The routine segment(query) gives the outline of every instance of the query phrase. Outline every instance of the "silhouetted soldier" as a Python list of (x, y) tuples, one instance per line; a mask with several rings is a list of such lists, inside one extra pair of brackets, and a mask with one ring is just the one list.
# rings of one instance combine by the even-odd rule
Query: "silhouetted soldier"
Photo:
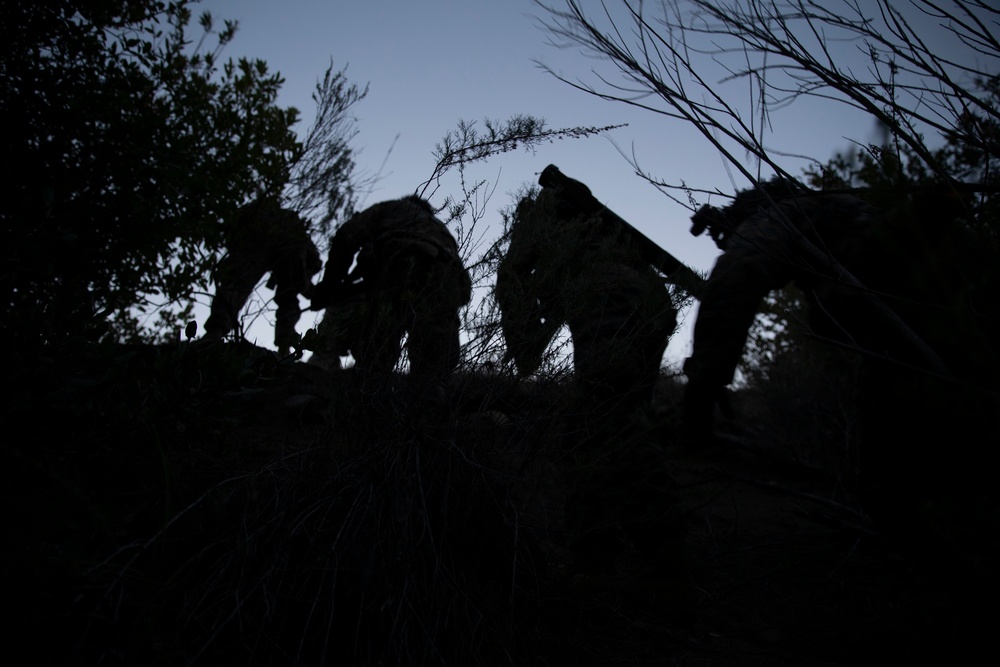
[(664, 282), (675, 282), (693, 291), (702, 282), (692, 272), (595, 199), (585, 184), (563, 175), (553, 164), (544, 169), (538, 181), (543, 187), (537, 198), (524, 198), (518, 206), (507, 252), (499, 266), (496, 290), (509, 357), (514, 360), (521, 375), (535, 372), (550, 341), (562, 325), (568, 325), (574, 341), (574, 363), (578, 381), (587, 384), (596, 383), (641, 396), (640, 403), (650, 396), (668, 339), (676, 326), (676, 312)]
[[(352, 320), (341, 328), (350, 340), (334, 343), (339, 353), (352, 352), (363, 381), (387, 379), (399, 360), (405, 334), (412, 388), (440, 388), (460, 360), (460, 309), (471, 300), (471, 280), (462, 262), (456, 242), (444, 223), (437, 219), (429, 203), (415, 195), (406, 198), (379, 203), (353, 216), (338, 229), (332, 239), (325, 274), (315, 290), (312, 302), (313, 309), (338, 307)], [(349, 308), (341, 307), (352, 300)]]
[(283, 208), (274, 200), (264, 199), (242, 207), (233, 227), (229, 227), (226, 241), (227, 253), (218, 264), (214, 276), (216, 290), (209, 317), (205, 324), (205, 340), (219, 339), (235, 328), (239, 314), (253, 290), (267, 272), (271, 274), (267, 287), (274, 290), (274, 300), (277, 306), (274, 342), (283, 356), (300, 340), (294, 328), (301, 314), (298, 295), (310, 296), (313, 286), (310, 278), (323, 267), (319, 252), (309, 235), (307, 224), (296, 212)]
[[(669, 596), (687, 597), (675, 484), (664, 464), (663, 452), (652, 438), (645, 419), (666, 346), (676, 324), (676, 311), (662, 275), (651, 266), (656, 257), (668, 257), (629, 225), (598, 202), (583, 183), (566, 177), (551, 164), (540, 174), (541, 193), (520, 201), (510, 233), (510, 246), (498, 269), (496, 290), (508, 352), (522, 375), (535, 372), (554, 333), (566, 323), (572, 335), (575, 383), (578, 395), (572, 420), (579, 428), (566, 515), (578, 574), (585, 579), (614, 577), (629, 550), (634, 549), (643, 564), (639, 579), (623, 583), (625, 594), (648, 594), (669, 605), (680, 601)], [(679, 582), (682, 592), (657, 590), (657, 582), (668, 586)]]
[(982, 319), (972, 313), (994, 310), (988, 295), (971, 293), (983, 279), (983, 262), (967, 232), (954, 222), (961, 203), (940, 193), (929, 193), (884, 213), (855, 195), (813, 193), (793, 182), (776, 179), (756, 189), (744, 191), (726, 208), (705, 206), (692, 217), (692, 233), (698, 235), (707, 229), (723, 252), (701, 292), (692, 354), (685, 364), (688, 381), (685, 418), (693, 434), (710, 432), (714, 406), (733, 377), (762, 298), (793, 281), (807, 296), (812, 329), (821, 336), (900, 365), (909, 365), (941, 376), (964, 377), (975, 383), (990, 381), (979, 366), (995, 359), (995, 350), (984, 336)]
[(854, 195), (813, 193), (794, 183), (776, 180), (742, 193), (726, 208), (703, 207), (693, 218), (693, 234), (709, 229), (723, 251), (701, 293), (692, 354), (684, 366), (688, 379), (683, 418), (694, 443), (711, 434), (714, 407), (733, 376), (760, 302), (769, 292), (793, 281), (807, 295), (811, 329), (819, 336), (859, 352), (863, 360), (857, 398), (862, 499), (869, 513), (910, 552), (953, 585), (953, 591), (963, 597), (982, 590), (997, 591), (998, 564), (978, 559), (999, 556), (978, 549), (1000, 536), (985, 518), (997, 510), (994, 476), (996, 453), (982, 438), (995, 438), (998, 430), (997, 380), (998, 360), (996, 279), (997, 261), (974, 243), (971, 231), (960, 222), (964, 202), (942, 190), (896, 195), (891, 209), (878, 209)]

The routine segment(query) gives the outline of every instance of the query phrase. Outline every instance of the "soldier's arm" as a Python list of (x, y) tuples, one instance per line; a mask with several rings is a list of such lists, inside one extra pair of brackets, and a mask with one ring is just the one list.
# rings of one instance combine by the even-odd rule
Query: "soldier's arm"
[(692, 366), (693, 380), (721, 387), (730, 383), (741, 358), (748, 333), (756, 315), (761, 301), (768, 293), (785, 285), (794, 278), (794, 270), (788, 260), (794, 239), (780, 229), (776, 230), (770, 219), (763, 213), (742, 224), (739, 234), (731, 239), (728, 250), (718, 258), (709, 278), (703, 287), (695, 326), (692, 358), (688, 363)]
[(708, 280), (702, 288), (699, 309), (695, 325), (692, 356), (685, 361), (684, 370), (688, 380), (684, 401), (684, 429), (696, 439), (710, 435), (712, 428), (712, 417), (716, 405), (724, 401), (726, 385), (732, 382), (737, 367), (742, 357), (746, 340), (762, 299), (771, 291), (781, 287), (793, 278), (793, 272), (789, 264), (781, 260), (781, 249), (763, 242), (763, 237), (750, 233), (730, 243), (726, 253), (719, 257)]
[(348, 287), (349, 271), (356, 255), (364, 241), (364, 228), (359, 222), (359, 216), (354, 216), (339, 228), (331, 240), (328, 257), (323, 277), (319, 283), (312, 289), (311, 310), (321, 310), (345, 298)]

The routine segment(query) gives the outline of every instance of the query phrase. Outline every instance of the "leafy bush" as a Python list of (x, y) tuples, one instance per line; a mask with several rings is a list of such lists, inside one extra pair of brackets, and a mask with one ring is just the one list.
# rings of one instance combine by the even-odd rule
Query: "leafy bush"
[(192, 0), (173, 2), (4, 3), (0, 17), (10, 36), (0, 48), (0, 120), (4, 141), (4, 190), (0, 202), (0, 320), (5, 339), (55, 341), (83, 332), (93, 339), (105, 333), (107, 320), (122, 335), (138, 333), (133, 313), (151, 307), (151, 298), (177, 302), (205, 283), (222, 239), (220, 224), (244, 201), (264, 192), (279, 193), (288, 179), (289, 163), (298, 148), (292, 129), (298, 111), (274, 104), (282, 79), (259, 60), (219, 61), (219, 53), (235, 34), (236, 24), (228, 21), (216, 32), (208, 12), (198, 20), (203, 33), (196, 46), (188, 35)]

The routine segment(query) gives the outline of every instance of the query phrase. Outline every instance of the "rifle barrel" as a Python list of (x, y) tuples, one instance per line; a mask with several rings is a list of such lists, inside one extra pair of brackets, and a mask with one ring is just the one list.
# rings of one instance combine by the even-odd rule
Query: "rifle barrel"
[(565, 175), (554, 165), (548, 165), (539, 177), (539, 183), (543, 188), (548, 187), (558, 188), (563, 195), (575, 200), (576, 205), (587, 210), (599, 213), (604, 223), (618, 227), (623, 237), (633, 244), (642, 258), (666, 276), (669, 281), (693, 295), (698, 295), (705, 281), (695, 272), (636, 228), (596, 199), (586, 185)]

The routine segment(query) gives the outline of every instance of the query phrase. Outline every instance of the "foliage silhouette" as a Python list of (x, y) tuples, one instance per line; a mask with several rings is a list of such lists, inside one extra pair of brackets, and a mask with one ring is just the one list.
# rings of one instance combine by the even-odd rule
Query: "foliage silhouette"
[[(318, 119), (302, 144), (292, 130), (299, 112), (276, 104), (283, 79), (260, 60), (221, 61), (221, 53), (237, 32), (237, 23), (227, 20), (219, 30), (209, 12), (198, 18), (199, 40), (189, 37), (194, 1), (150, 2), (88, 4), (78, 11), (74, 3), (8, 4), (0, 11), (13, 36), (0, 50), (3, 73), (0, 107), (6, 156), (0, 217), (4, 250), (1, 282), (4, 338), (50, 344), (74, 335), (139, 340), (168, 334), (188, 320), (193, 296), (207, 287), (210, 271), (223, 248), (223, 228), (242, 204), (263, 196), (283, 196), (302, 212), (317, 213), (319, 229), (327, 229), (331, 218), (352, 205), (353, 169), (349, 111), (365, 94), (331, 66), (317, 88)], [(158, 312), (160, 318), (151, 331), (146, 319)]]

